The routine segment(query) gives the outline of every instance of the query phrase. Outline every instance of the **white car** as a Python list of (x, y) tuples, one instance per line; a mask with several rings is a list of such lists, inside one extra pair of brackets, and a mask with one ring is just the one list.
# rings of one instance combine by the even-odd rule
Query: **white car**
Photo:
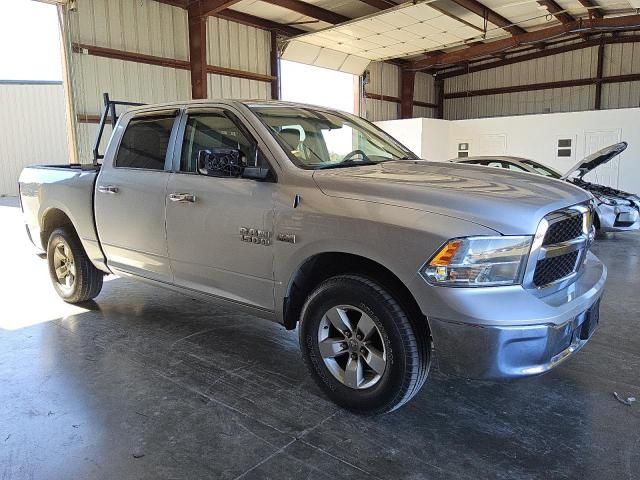
[(488, 166), (510, 170), (537, 174), (569, 182), (588, 191), (595, 197), (597, 206), (596, 216), (594, 224), (599, 232), (614, 232), (635, 231), (640, 229), (640, 199), (638, 195), (626, 192), (602, 185), (588, 182), (582, 179), (587, 173), (608, 162), (627, 148), (627, 142), (622, 142), (607, 147), (581, 160), (564, 175), (549, 167), (529, 159), (510, 156), (480, 156), (452, 159), (451, 162)]

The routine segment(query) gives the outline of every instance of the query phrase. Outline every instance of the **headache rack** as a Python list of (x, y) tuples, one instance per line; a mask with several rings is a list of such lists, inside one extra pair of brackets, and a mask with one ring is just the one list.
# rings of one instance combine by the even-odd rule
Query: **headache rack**
[(93, 162), (94, 166), (99, 165), (99, 160), (104, 158), (104, 155), (99, 153), (99, 148), (103, 133), (105, 124), (110, 116), (112, 127), (114, 129), (118, 119), (116, 112), (116, 106), (139, 106), (146, 105), (143, 103), (111, 100), (108, 93), (103, 93), (104, 107), (100, 118), (93, 149)]

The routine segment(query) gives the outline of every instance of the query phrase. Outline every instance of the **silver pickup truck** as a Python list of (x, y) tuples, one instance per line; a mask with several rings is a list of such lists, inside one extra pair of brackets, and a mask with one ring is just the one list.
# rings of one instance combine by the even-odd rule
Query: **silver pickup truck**
[(596, 328), (607, 269), (589, 250), (594, 235), (592, 195), (579, 188), (557, 180), (466, 165), (423, 161), (368, 121), (351, 115), (308, 105), (262, 101), (199, 101), (133, 108), (119, 116), (100, 166), (26, 167), (20, 178), (20, 196), (28, 234), (35, 245), (46, 251), (53, 286), (66, 302), (84, 302), (99, 295), (105, 274), (127, 276), (193, 295), (230, 303), (299, 331), (301, 353), (312, 376), (331, 399), (350, 410), (372, 414), (392, 411), (411, 399), (424, 385), (433, 357), (441, 371), (471, 378), (502, 379), (541, 374), (560, 364), (585, 344)]

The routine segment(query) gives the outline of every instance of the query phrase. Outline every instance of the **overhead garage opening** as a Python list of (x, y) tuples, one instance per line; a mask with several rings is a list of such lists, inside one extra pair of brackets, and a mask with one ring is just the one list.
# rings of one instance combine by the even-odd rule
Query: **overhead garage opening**
[[(68, 163), (68, 144), (64, 94), (62, 80), (62, 64), (57, 10), (55, 6), (38, 3), (28, 0), (5, 0), (0, 3), (0, 107), (0, 188), (0, 196), (17, 194), (17, 180), (21, 171), (25, 166), (35, 163), (61, 164)], [(25, 138), (37, 136), (39, 141), (26, 141)]]
[[(28, 0), (9, 0), (0, 2), (0, 80), (57, 81), (62, 80), (62, 70), (57, 12), (55, 6), (38, 3)], [(29, 28), (24, 28), (28, 21)], [(21, 48), (14, 48), (17, 44)]]
[(286, 60), (281, 60), (281, 98), (284, 100), (312, 104), (336, 109), (357, 114), (359, 109), (359, 84), (357, 75)]

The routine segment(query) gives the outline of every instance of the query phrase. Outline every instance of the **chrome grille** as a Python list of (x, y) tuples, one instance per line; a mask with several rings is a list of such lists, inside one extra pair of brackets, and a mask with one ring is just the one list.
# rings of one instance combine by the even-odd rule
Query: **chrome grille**
[(558, 289), (577, 274), (584, 259), (592, 238), (592, 205), (577, 205), (572, 207), (550, 213), (541, 222), (535, 237), (530, 259), (528, 265), (528, 273), (525, 279), (525, 286), (541, 289), (547, 289), (553, 285), (557, 285)]
[(580, 236), (583, 232), (583, 219), (582, 215), (573, 215), (564, 220), (558, 221), (549, 225), (547, 232), (544, 239), (543, 244), (553, 244), (570, 240)]
[(543, 259), (537, 262), (533, 280), (535, 285), (539, 287), (549, 284), (560, 279), (568, 276), (574, 273), (579, 254), (578, 250), (573, 252), (555, 257)]

